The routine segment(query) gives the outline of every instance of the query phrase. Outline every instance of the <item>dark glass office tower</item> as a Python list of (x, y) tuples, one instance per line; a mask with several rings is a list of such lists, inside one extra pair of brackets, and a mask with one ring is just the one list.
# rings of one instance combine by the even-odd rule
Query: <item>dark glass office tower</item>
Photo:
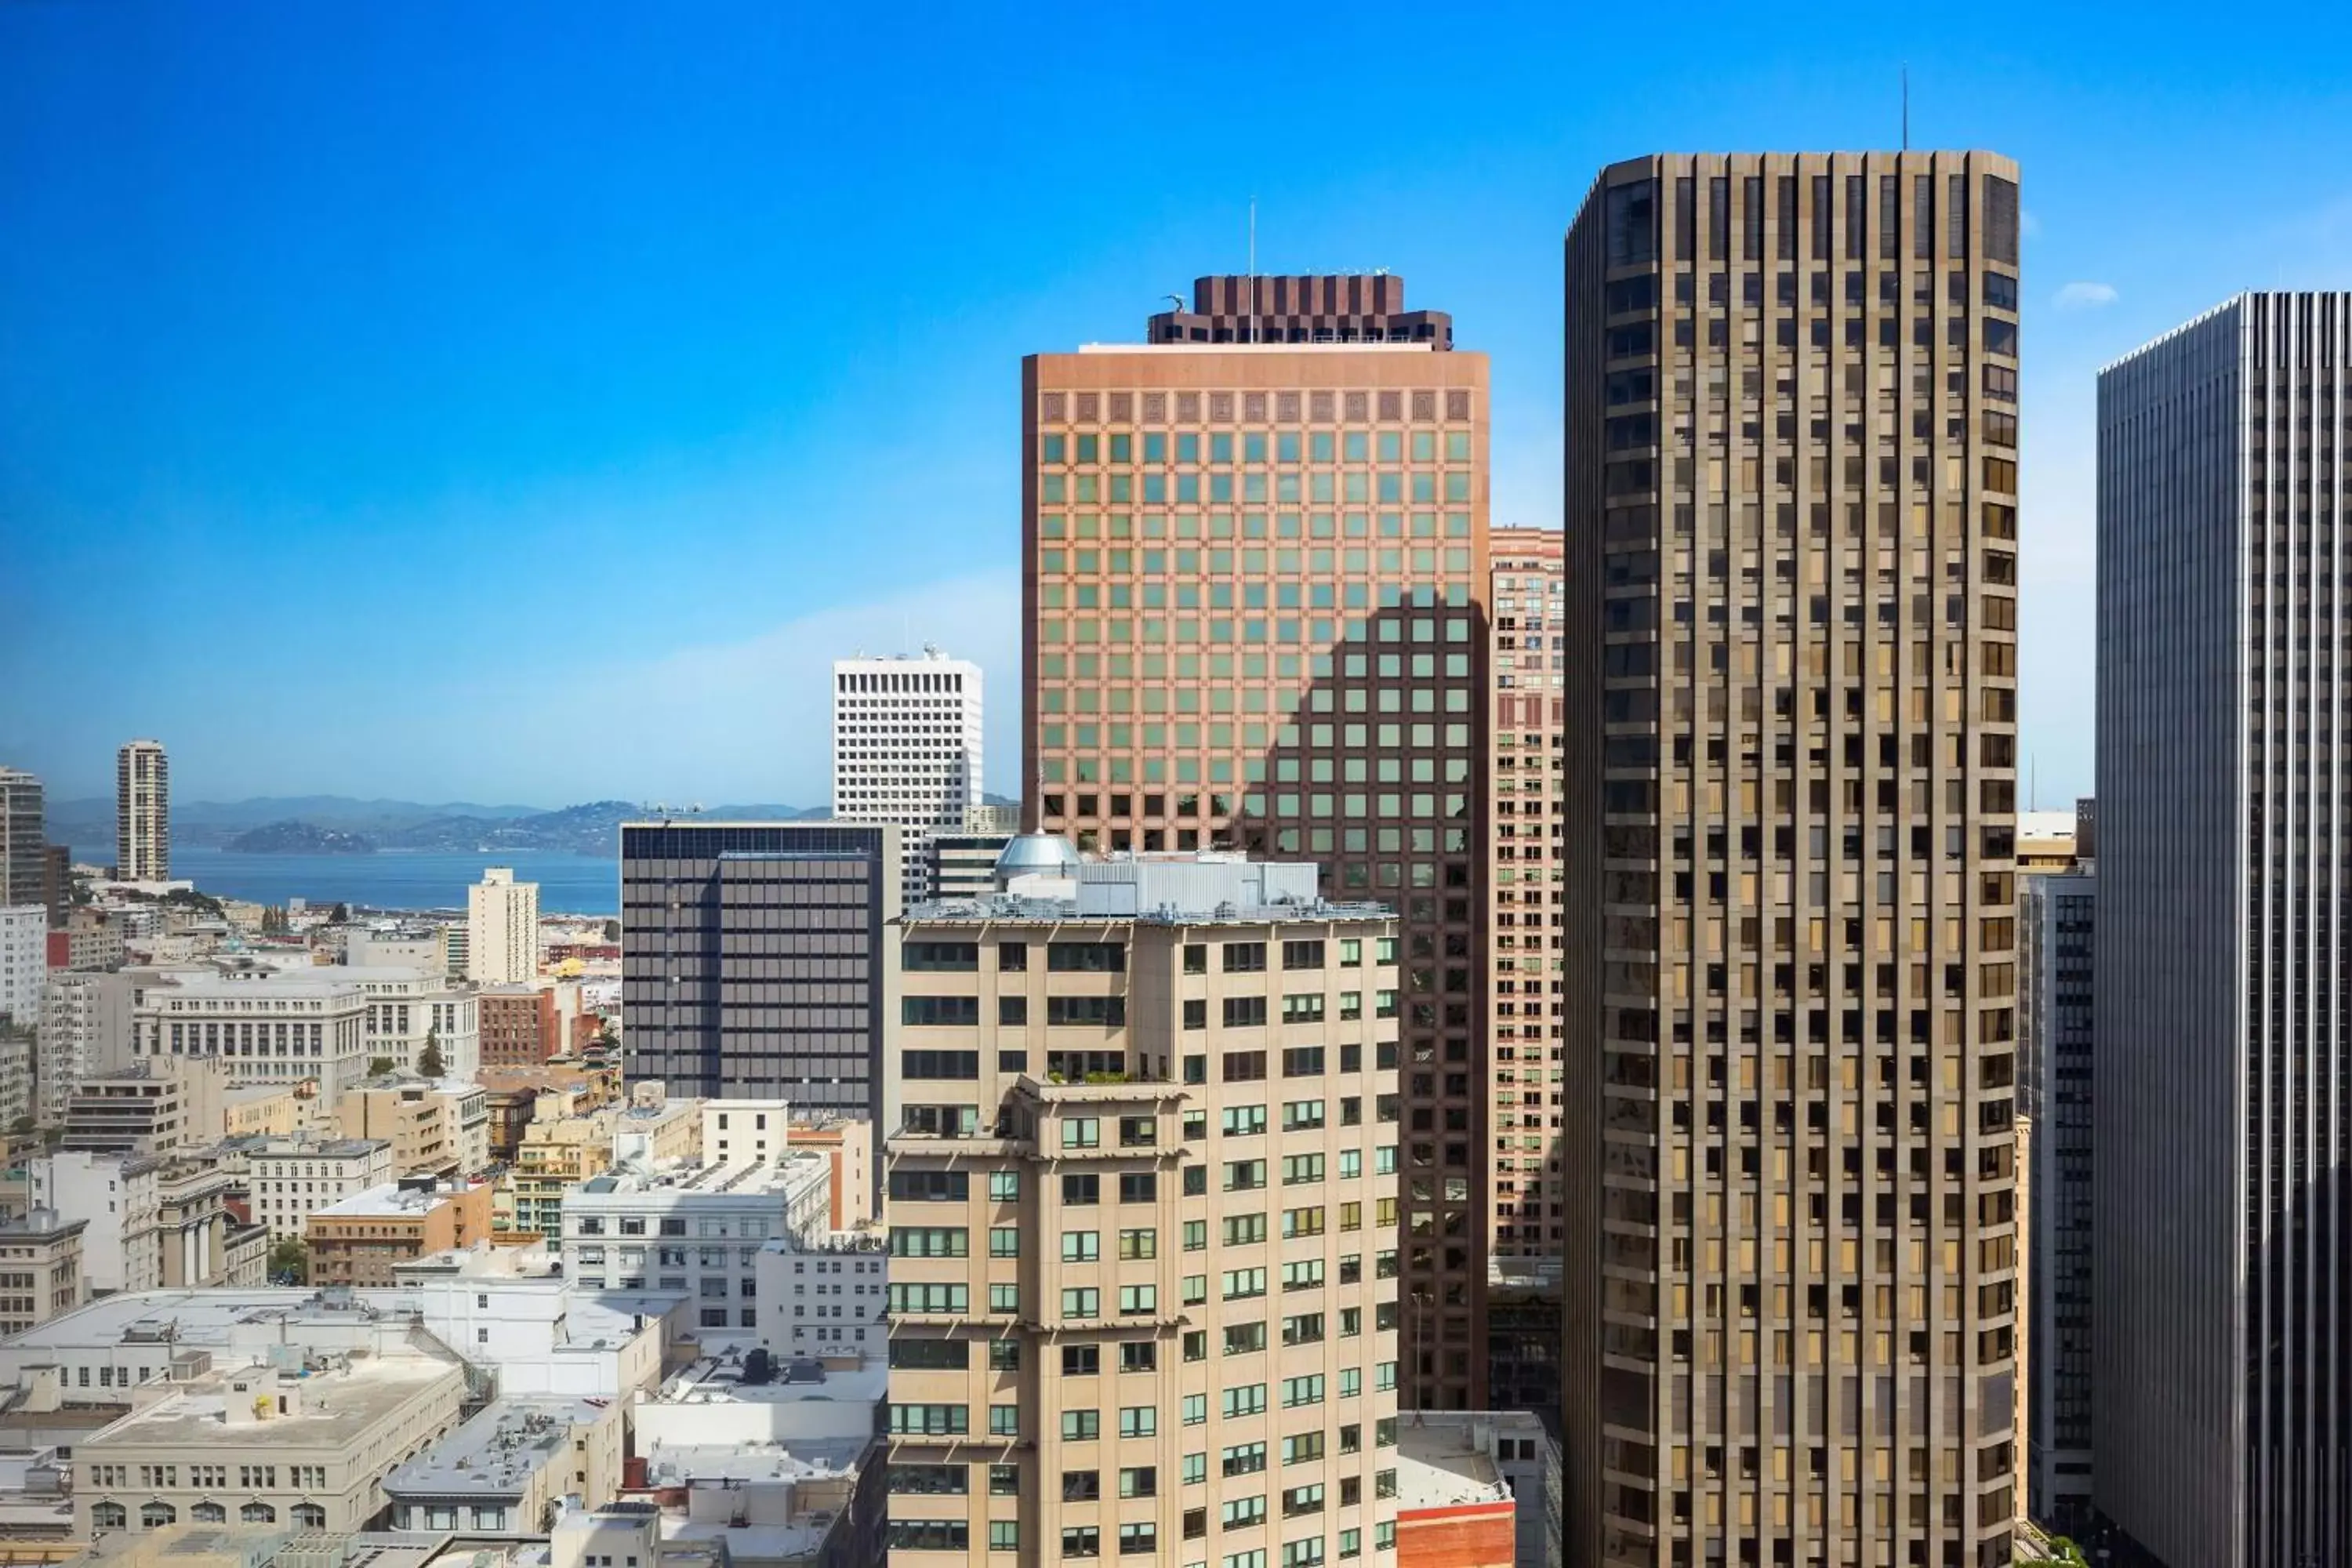
[(2096, 935), (2093, 1339), (2095, 1506), (2175, 1568), (2288, 1568), (2352, 1562), (2352, 1231), (2346, 1187), (2352, 1163), (2352, 1020), (2347, 1020), (2347, 878), (2352, 875), (2352, 777), (2347, 772), (2344, 660), (2352, 657), (2346, 460), (2352, 436), (2352, 293), (2244, 294), (2116, 363), (2099, 380), (2098, 919)]
[(891, 921), (899, 914), (899, 829), (893, 824), (783, 823), (724, 824), (689, 821), (625, 824), (622, 829), (623, 998), (626, 1077), (664, 1080), (675, 1095), (787, 1099), (793, 1106), (868, 1117), (880, 1131), (890, 1126), (881, 1055), (896, 984)]
[(2014, 1511), (2014, 700), (2019, 210), (2015, 164), (1984, 153), (1663, 155), (1611, 165), (1597, 179), (1566, 241), (1567, 857), (1564, 1430), (1569, 1561), (1622, 1568), (2007, 1568)]

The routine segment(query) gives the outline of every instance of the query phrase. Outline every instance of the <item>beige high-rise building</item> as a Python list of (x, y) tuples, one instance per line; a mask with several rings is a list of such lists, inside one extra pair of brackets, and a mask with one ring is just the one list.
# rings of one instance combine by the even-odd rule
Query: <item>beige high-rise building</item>
[(170, 879), (169, 781), (168, 759), (161, 742), (136, 739), (118, 750), (118, 838), (116, 876), (125, 880), (159, 881)]
[(540, 956), (539, 884), (516, 881), (512, 868), (485, 868), (481, 881), (467, 889), (467, 941), (465, 976), (478, 984), (527, 984), (538, 977)]
[(1390, 902), (1403, 931), (1404, 1295), (1422, 1303), (1407, 1330), (1408, 1401), (1435, 1407), (1485, 1406), (1487, 1183), (1485, 888), (1488, 407), (1485, 355), (1455, 352), (1448, 317), (1406, 310), (1399, 277), (1200, 279), (1192, 308), (1152, 318), (1147, 342), (1030, 356), (1024, 366), (1024, 738), (1032, 777), (1026, 822), (1102, 851), (1232, 847), (1318, 863), (1328, 896)]
[(1565, 1502), (1570, 1561), (1601, 1564), (1966, 1565), (2011, 1561), (2016, 1407), (2014, 784), (2019, 202), (2014, 163), (1984, 153), (1651, 156), (1602, 170), (1567, 238), (1570, 715), (1566, 727), (1569, 882)]
[(1028, 1564), (1111, 1555), (1159, 1563), (1381, 1561), (1395, 1548), (1400, 1299), (1397, 928), (1381, 905), (1319, 903), (1313, 866), (1178, 857), (1077, 865), (1066, 842), (1016, 839), (1005, 896), (921, 906), (905, 920), (901, 1026), (892, 1065), (903, 1120), (888, 1142), (890, 1552), (912, 1568), (987, 1560)]
[(1491, 1407), (1557, 1414), (1559, 1401), (1559, 1270), (1564, 1223), (1561, 1171), (1563, 1000), (1559, 992), (1565, 939), (1561, 727), (1565, 682), (1563, 536), (1557, 529), (1500, 528), (1490, 531), (1488, 823), (1489, 994), (1490, 1255), (1486, 1316)]

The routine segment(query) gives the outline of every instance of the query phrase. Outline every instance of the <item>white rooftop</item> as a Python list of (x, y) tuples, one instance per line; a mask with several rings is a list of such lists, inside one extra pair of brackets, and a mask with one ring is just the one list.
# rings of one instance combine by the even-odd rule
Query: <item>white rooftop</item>
[(1511, 1490), (1492, 1458), (1472, 1440), (1472, 1434), (1460, 1425), (1419, 1425), (1409, 1411), (1399, 1415), (1397, 1479), (1399, 1510), (1454, 1508), (1511, 1500)]

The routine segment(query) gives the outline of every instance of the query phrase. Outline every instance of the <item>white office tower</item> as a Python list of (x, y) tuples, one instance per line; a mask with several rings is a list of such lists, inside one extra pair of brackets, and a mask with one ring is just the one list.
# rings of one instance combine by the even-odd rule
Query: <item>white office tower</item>
[(910, 904), (929, 895), (931, 840), (937, 834), (962, 832), (969, 813), (982, 803), (982, 674), (977, 664), (947, 657), (928, 645), (921, 655), (840, 659), (835, 662), (833, 816), (844, 822), (891, 822), (902, 827), (903, 900)]
[(516, 881), (511, 868), (491, 868), (484, 869), (482, 881), (468, 889), (468, 911), (465, 977), (478, 984), (509, 984), (529, 983), (537, 977), (539, 960), (539, 888), (537, 883)]

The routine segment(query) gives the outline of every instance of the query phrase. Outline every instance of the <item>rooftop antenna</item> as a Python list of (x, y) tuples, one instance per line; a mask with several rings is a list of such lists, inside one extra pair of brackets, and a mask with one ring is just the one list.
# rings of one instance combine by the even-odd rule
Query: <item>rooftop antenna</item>
[(1256, 342), (1255, 329), (1256, 304), (1255, 256), (1255, 201), (1254, 194), (1249, 201), (1248, 216), (1248, 310), (1247, 342)]
[(1901, 68), (1901, 136), (1902, 151), (1908, 152), (1908, 106), (1907, 61)]

